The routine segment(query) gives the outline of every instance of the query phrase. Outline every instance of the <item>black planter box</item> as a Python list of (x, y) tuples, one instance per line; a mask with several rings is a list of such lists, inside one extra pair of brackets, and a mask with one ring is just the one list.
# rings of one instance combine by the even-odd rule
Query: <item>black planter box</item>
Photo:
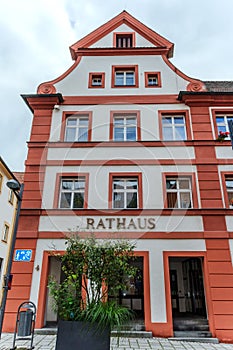
[(56, 346), (55, 350), (64, 350), (68, 349), (77, 350), (110, 350), (110, 329), (99, 330), (96, 325), (89, 324), (79, 321), (65, 321), (59, 320), (58, 325), (58, 330), (57, 337)]

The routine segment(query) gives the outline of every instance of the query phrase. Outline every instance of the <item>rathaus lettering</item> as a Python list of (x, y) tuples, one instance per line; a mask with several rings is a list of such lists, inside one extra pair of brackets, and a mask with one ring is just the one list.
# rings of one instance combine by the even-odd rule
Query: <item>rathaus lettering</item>
[(148, 218), (126, 218), (122, 217), (118, 218), (108, 217), (106, 218), (87, 218), (86, 221), (86, 229), (93, 230), (113, 230), (111, 229), (118, 230), (153, 230), (156, 226), (155, 222), (155, 218), (150, 217)]

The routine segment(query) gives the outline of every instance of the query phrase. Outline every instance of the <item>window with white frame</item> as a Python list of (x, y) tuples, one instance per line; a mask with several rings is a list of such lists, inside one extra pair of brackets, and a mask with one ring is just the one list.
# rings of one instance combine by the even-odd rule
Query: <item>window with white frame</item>
[(186, 140), (187, 138), (186, 133), (185, 116), (183, 115), (163, 115), (162, 118), (162, 126), (163, 140)]
[(118, 115), (113, 117), (113, 137), (114, 141), (136, 141), (137, 139), (137, 117), (133, 115), (121, 115), (123, 116)]
[(233, 208), (233, 177), (227, 177), (225, 178), (225, 182), (227, 193), (228, 203), (225, 204), (231, 208)]
[(85, 184), (85, 177), (79, 176), (81, 177), (73, 178), (63, 178), (61, 179), (60, 192), (59, 204), (59, 208), (64, 209), (74, 209), (83, 208), (84, 206)]
[(7, 242), (9, 234), (9, 232), (10, 228), (8, 224), (5, 223), (4, 225), (2, 237), (2, 241)]
[(66, 121), (65, 140), (65, 141), (70, 142), (83, 142), (88, 141), (88, 129), (89, 119), (86, 115), (80, 116), (73, 115), (68, 117), (67, 117)]
[[(217, 127), (218, 135), (221, 133), (228, 133), (229, 131), (228, 121), (231, 120), (233, 120), (233, 113), (232, 115), (226, 114), (227, 115), (222, 114), (218, 114), (216, 117), (216, 121)], [(228, 135), (224, 138), (227, 140), (230, 140), (230, 135)]]
[(120, 209), (138, 208), (138, 178), (119, 178), (117, 177), (113, 179), (113, 208), (118, 209), (122, 208)]
[(192, 199), (192, 195), (191, 178), (187, 177), (167, 177), (166, 180), (166, 185), (167, 207), (170, 208), (192, 208), (193, 206)]
[(121, 69), (123, 70), (116, 70), (115, 73), (115, 86), (134, 86), (135, 84), (135, 71), (133, 70), (125, 70)]

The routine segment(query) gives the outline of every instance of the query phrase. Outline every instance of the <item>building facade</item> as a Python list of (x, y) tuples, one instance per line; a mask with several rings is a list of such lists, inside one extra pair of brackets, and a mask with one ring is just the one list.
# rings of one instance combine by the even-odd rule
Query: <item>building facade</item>
[(33, 250), (32, 259), (28, 262), (14, 262), (13, 267), (14, 278), (13, 287), (9, 293), (4, 329), (12, 332), (18, 305), (29, 298), (37, 305), (37, 329), (56, 321), (56, 315), (52, 312), (47, 287), (48, 275), (53, 274), (60, 278), (60, 267), (52, 252), (64, 252), (66, 234), (72, 231), (84, 235), (91, 233), (102, 239), (128, 239), (136, 241), (136, 263), (140, 271), (140, 278), (129, 281), (129, 289), (118, 298), (120, 302), (135, 310), (138, 317), (155, 336), (179, 336), (175, 321), (187, 317), (204, 319), (210, 333), (222, 341), (233, 341), (233, 218), (232, 214), (233, 184), (233, 153), (228, 132), (228, 120), (233, 119), (233, 90), (230, 82), (205, 82), (190, 78), (173, 66), (170, 60), (173, 54), (173, 44), (143, 24), (128, 13), (124, 11), (70, 47), (74, 63), (70, 69), (57, 79), (40, 85), (36, 94), (22, 96), (34, 115), (24, 178), (25, 186), (16, 248)]
[[(7, 165), (1, 157), (0, 158), (0, 218), (0, 226), (1, 232), (0, 230), (1, 235), (0, 246), (0, 278), (2, 287), (4, 286), (4, 276), (6, 273), (8, 262), (9, 250), (11, 243), (12, 235), (14, 227), (16, 211), (17, 207), (17, 200), (12, 190), (9, 189), (6, 184), (9, 180), (13, 179), (18, 181), (17, 173), (13, 174)], [(1, 289), (0, 300), (2, 299), (2, 288)]]

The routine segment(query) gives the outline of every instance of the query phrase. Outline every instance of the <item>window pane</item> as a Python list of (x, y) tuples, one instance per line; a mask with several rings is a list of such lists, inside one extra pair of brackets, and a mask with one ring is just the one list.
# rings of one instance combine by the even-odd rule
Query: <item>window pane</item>
[(168, 179), (167, 181), (166, 179), (166, 188), (169, 189), (176, 189), (177, 188), (177, 184), (176, 180), (172, 180)]
[(67, 126), (75, 126), (77, 122), (77, 118), (68, 118), (67, 121)]
[(88, 118), (79, 118), (79, 125), (82, 126), (88, 126)]
[(182, 117), (174, 117), (174, 123), (177, 124), (184, 124), (184, 117), (180, 116)]
[(175, 139), (178, 140), (184, 140), (186, 138), (185, 135), (185, 131), (184, 127), (176, 127), (175, 130)]
[(74, 193), (73, 202), (73, 208), (83, 208), (84, 202), (84, 193)]
[(137, 193), (127, 193), (127, 208), (137, 208)]
[(172, 118), (170, 117), (166, 117), (162, 118), (162, 124), (172, 124)]
[(71, 193), (61, 193), (60, 208), (70, 208), (71, 206)]
[(129, 125), (136, 125), (136, 118), (126, 118), (126, 124)]
[(134, 127), (128, 127), (126, 131), (126, 139), (129, 141), (135, 141), (136, 139), (136, 128)]
[(113, 208), (124, 208), (124, 193), (114, 193), (113, 196)]
[(126, 85), (133, 85), (135, 84), (134, 79), (134, 72), (126, 72)]
[(66, 131), (65, 141), (66, 141), (70, 142), (75, 141), (76, 128), (67, 128)]
[(114, 128), (114, 140), (119, 141), (124, 141), (124, 129), (122, 128)]
[(233, 180), (226, 180), (226, 185), (227, 189), (229, 189), (233, 190)]
[(79, 128), (78, 135), (78, 140), (79, 142), (83, 141), (87, 141), (88, 139), (88, 129), (86, 128)]
[(114, 180), (114, 189), (124, 189), (125, 182), (120, 180)]
[(186, 193), (180, 193), (180, 207), (183, 208), (190, 208), (191, 206), (191, 202), (190, 193), (188, 192), (184, 192)]
[(126, 184), (126, 188), (129, 189), (137, 189), (137, 183), (138, 185), (137, 180), (127, 180)]
[(123, 125), (124, 123), (124, 118), (114, 118), (114, 125)]
[(164, 127), (163, 130), (163, 139), (166, 140), (173, 140), (173, 135), (172, 128), (168, 127)]
[(115, 85), (124, 85), (124, 73), (122, 72), (116, 72), (115, 75)]
[(216, 117), (216, 122), (219, 123), (224, 123), (224, 117)]
[(179, 188), (182, 189), (189, 189), (190, 187), (190, 183), (188, 179), (181, 179), (183, 180), (179, 180)]
[(62, 189), (65, 190), (72, 190), (73, 188), (73, 181), (65, 180), (63, 180), (62, 183)]
[(167, 204), (168, 208), (176, 208), (178, 207), (177, 198), (177, 193), (175, 192), (168, 192), (167, 195)]
[(79, 180), (80, 181), (75, 181), (74, 184), (74, 189), (77, 190), (84, 189), (85, 187), (85, 181)]

